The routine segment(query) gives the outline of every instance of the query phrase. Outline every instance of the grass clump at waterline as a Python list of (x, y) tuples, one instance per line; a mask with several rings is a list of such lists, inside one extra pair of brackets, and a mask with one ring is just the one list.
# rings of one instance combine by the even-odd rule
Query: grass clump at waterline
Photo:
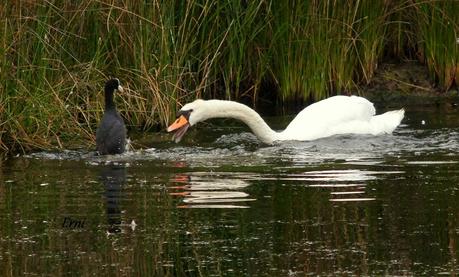
[(235, 100), (250, 98), (255, 102), (263, 88), (271, 90), (279, 102), (295, 100), (305, 101), (321, 99), (333, 94), (355, 91), (360, 84), (370, 83), (377, 66), (388, 55), (401, 59), (409, 52), (428, 66), (432, 77), (444, 90), (450, 88), (457, 79), (458, 4), (454, 1), (407, 1), (314, 1), (282, 2), (269, 0), (253, 1), (153, 1), (141, 2), (132, 0), (120, 1), (85, 0), (76, 2), (55, 0), (51, 1), (7, 1), (0, 6), (0, 149), (25, 151), (38, 148), (64, 148), (75, 142), (90, 148), (94, 145), (95, 128), (103, 112), (103, 84), (110, 77), (118, 77), (126, 89), (125, 93), (116, 96), (117, 105), (128, 126), (142, 130), (156, 130), (165, 126), (174, 116), (176, 108), (183, 103), (198, 98), (223, 98)]

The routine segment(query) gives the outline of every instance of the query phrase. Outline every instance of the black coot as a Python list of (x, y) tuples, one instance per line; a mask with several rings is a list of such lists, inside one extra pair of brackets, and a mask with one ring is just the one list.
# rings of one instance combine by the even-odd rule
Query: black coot
[(118, 79), (114, 78), (106, 82), (105, 87), (105, 111), (102, 119), (96, 133), (96, 144), (98, 153), (102, 155), (111, 154), (119, 154), (125, 152), (126, 138), (126, 130), (124, 122), (122, 118), (117, 111), (113, 99), (113, 95), (116, 89), (122, 93), (123, 90)]

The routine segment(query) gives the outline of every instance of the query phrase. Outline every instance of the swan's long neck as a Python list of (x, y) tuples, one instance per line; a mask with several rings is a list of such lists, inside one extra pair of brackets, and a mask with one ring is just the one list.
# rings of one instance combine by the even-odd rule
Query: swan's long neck
[(272, 130), (257, 112), (247, 106), (246, 105), (231, 101), (217, 100), (208, 100), (206, 102), (207, 110), (202, 121), (211, 118), (233, 118), (241, 121), (245, 123), (258, 138), (263, 142), (269, 144), (278, 139), (278, 133)]

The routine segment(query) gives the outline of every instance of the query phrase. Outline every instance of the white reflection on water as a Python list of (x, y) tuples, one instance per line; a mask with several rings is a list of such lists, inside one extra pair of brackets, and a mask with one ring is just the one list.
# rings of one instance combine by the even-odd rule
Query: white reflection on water
[(344, 181), (358, 181), (373, 180), (377, 177), (373, 175), (371, 171), (355, 170), (325, 170), (321, 171), (312, 171), (303, 173), (304, 180), (309, 181), (339, 181), (337, 182)]
[(342, 198), (338, 199), (330, 199), (331, 202), (353, 202), (366, 201), (370, 201), (377, 200), (374, 198)]
[(366, 192), (364, 191), (353, 191), (349, 192), (331, 192), (332, 195), (342, 195), (357, 194), (362, 194)]
[(330, 190), (330, 201), (335, 202), (348, 202), (369, 201), (376, 200), (375, 198), (366, 196), (366, 186), (368, 181), (378, 179), (377, 175), (388, 174), (402, 174), (402, 171), (390, 171), (382, 172), (362, 170), (355, 170), (351, 169), (349, 170), (333, 170), (311, 171), (303, 173), (302, 176), (298, 176), (297, 178), (312, 184), (306, 185), (309, 187), (326, 189)]
[[(307, 171), (300, 174), (291, 174), (279, 176), (273, 176), (269, 177), (263, 176), (257, 177), (262, 180), (272, 180), (292, 182), (307, 187), (315, 189), (325, 189), (330, 191), (330, 201), (337, 202), (350, 202), (365, 201), (376, 200), (376, 199), (367, 195), (367, 182), (396, 175), (402, 176), (405, 172), (400, 170), (396, 171), (379, 170), (381, 171), (368, 170), (342, 169), (344, 170), (317, 170)], [(347, 198), (351, 195), (355, 195), (355, 197)]]
[(405, 171), (377, 171), (349, 169), (347, 170), (315, 170), (292, 174), (269, 174), (218, 172), (211, 173), (207, 172), (195, 172), (178, 174), (170, 181), (173, 185), (168, 187), (170, 195), (180, 197), (183, 204), (178, 206), (180, 208), (249, 208), (246, 202), (257, 201), (245, 191), (252, 181), (272, 181), (276, 184), (287, 182), (290, 184), (298, 185), (314, 189), (324, 189), (330, 191), (330, 201), (335, 202), (348, 202), (367, 201), (376, 200), (368, 195), (367, 190), (367, 183), (386, 176), (403, 175)]
[(407, 161), (406, 164), (417, 165), (429, 165), (446, 164), (454, 164), (459, 163), (458, 161)]
[[(234, 176), (229, 175), (225, 176), (213, 174), (207, 174), (207, 175), (197, 172), (198, 173), (178, 174), (170, 181), (176, 185), (168, 187), (170, 190), (169, 195), (183, 197), (182, 202), (186, 204), (178, 206), (180, 208), (249, 208), (249, 206), (244, 203), (246, 202), (254, 201), (257, 199), (249, 198), (249, 194), (243, 191), (242, 190), (249, 186), (249, 183), (241, 179), (234, 179)], [(243, 202), (244, 204), (235, 204)]]

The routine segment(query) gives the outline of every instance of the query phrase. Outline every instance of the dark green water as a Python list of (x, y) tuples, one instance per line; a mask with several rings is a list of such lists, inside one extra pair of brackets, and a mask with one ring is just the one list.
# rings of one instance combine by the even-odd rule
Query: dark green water
[[(204, 123), (187, 135), (183, 143), (162, 142), (153, 135), (136, 140), (150, 148), (110, 157), (93, 157), (85, 151), (66, 151), (59, 153), (37, 153), (8, 159), (0, 165), (0, 276), (81, 275), (88, 276), (244, 276), (367, 275), (453, 275), (458, 272), (459, 192), (459, 110), (451, 108), (433, 108), (424, 110), (408, 110), (402, 126), (393, 134), (379, 137), (359, 136), (340, 136), (309, 142), (292, 142), (269, 147), (254, 142), (254, 137), (239, 125), (221, 129)], [(280, 129), (289, 119), (272, 118), (270, 123)], [(225, 125), (231, 121), (216, 121)]]

